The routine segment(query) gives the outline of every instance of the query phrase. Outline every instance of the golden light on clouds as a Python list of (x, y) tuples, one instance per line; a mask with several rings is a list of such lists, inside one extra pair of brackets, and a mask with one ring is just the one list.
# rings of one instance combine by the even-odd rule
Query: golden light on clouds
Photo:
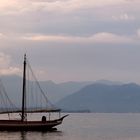
[(30, 41), (44, 42), (42, 41), (48, 42), (67, 43), (77, 43), (81, 44), (85, 43), (83, 44), (99, 43), (99, 44), (103, 43), (112, 44), (126, 43), (130, 42), (128, 43), (134, 43), (133, 37), (121, 36), (116, 34), (104, 32), (100, 32), (102, 33), (97, 33), (93, 35), (89, 36), (83, 36), (85, 37), (79, 36), (62, 36), (60, 35), (56, 36), (42, 35), (38, 35), (26, 36), (21, 39), (27, 40)]

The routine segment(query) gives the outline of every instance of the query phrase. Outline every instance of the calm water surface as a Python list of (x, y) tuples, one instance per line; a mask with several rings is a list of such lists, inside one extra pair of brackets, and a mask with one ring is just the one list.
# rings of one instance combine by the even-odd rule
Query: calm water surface
[(59, 131), (55, 132), (46, 132), (48, 133), (40, 132), (0, 132), (0, 140), (140, 140), (140, 114), (120, 114), (108, 113), (110, 114), (102, 113), (88, 113), (90, 114), (83, 113), (77, 114), (79, 113), (72, 113), (74, 114), (70, 114), (70, 116), (65, 119), (63, 124), (61, 126), (57, 127)]

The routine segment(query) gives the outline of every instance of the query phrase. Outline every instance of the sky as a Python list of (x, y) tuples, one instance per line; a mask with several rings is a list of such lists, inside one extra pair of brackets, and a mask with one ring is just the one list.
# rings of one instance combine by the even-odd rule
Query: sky
[(39, 80), (51, 80), (55, 82), (78, 81), (93, 81), (102, 79), (125, 82), (135, 82), (140, 84), (140, 9), (140, 0), (63, 0), (11, 0), (13, 1), (5, 0), (0, 0), (0, 75), (11, 75), (13, 74), (22, 75), (23, 54), (26, 53), (27, 57)]

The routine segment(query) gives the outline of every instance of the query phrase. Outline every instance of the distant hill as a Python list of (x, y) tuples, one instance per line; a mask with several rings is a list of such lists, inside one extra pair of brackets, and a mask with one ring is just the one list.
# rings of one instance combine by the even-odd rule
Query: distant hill
[[(57, 84), (52, 81), (41, 81), (39, 82), (41, 87), (47, 95), (48, 99), (53, 103), (55, 103), (62, 99), (63, 98), (75, 92), (76, 92), (82, 88), (88, 85), (94, 83), (92, 82), (76, 82), (70, 81), (72, 82), (66, 82), (58, 84)], [(10, 75), (12, 76), (1, 76), (0, 80), (1, 79), (7, 93), (10, 98), (14, 103), (19, 104), (21, 98), (22, 88), (22, 78), (18, 76), (14, 75)]]
[(112, 85), (123, 85), (124, 83), (117, 81), (113, 81), (107, 80), (101, 79), (103, 80), (98, 80), (93, 83), (99, 84)]
[[(130, 83), (132, 84), (123, 84), (120, 82), (104, 80), (97, 80), (99, 81), (72, 82), (74, 81), (57, 84), (52, 81), (40, 81), (40, 84), (42, 88), (46, 93), (47, 91), (47, 96), (52, 103), (56, 103), (56, 105), (65, 110), (72, 111), (79, 111), (84, 112), (82, 111), (99, 112), (140, 112), (140, 86), (136, 84)], [(18, 105), (22, 104), (21, 103), (22, 83), (22, 78), (18, 76), (14, 75), (10, 76), (1, 76), (2, 82), (8, 95), (13, 102)]]
[(51, 81), (42, 81), (44, 82), (40, 82), (41, 87), (46, 91), (47, 91), (47, 95), (50, 100), (54, 103), (58, 102), (58, 101), (67, 96), (78, 91), (82, 88), (93, 83), (94, 82), (76, 82), (70, 81), (72, 82), (66, 82), (57, 84)]
[(64, 98), (56, 104), (65, 111), (81, 111), (83, 110), (93, 112), (109, 112), (107, 113), (114, 112), (120, 112), (118, 113), (125, 112), (140, 112), (140, 86), (136, 84), (130, 83), (131, 84), (117, 85), (99, 84), (95, 84), (89, 85), (78, 91)]

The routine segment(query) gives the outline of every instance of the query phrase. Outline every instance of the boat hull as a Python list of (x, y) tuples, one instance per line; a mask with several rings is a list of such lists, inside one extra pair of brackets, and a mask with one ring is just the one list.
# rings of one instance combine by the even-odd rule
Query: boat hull
[(55, 128), (54, 127), (61, 124), (63, 120), (63, 119), (68, 115), (62, 117), (62, 118), (50, 121), (43, 122), (41, 121), (27, 121), (23, 122), (19, 120), (0, 120), (0, 131), (52, 131), (57, 129)]

